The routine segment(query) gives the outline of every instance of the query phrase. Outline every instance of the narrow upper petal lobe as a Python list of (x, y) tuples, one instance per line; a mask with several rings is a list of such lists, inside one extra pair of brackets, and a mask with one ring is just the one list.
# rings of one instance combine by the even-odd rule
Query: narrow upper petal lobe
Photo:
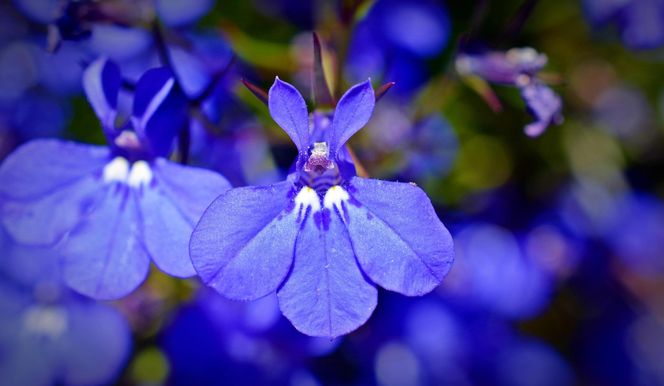
[(368, 80), (350, 88), (342, 97), (339, 101), (335, 110), (331, 127), (331, 133), (332, 137), (330, 146), (331, 154), (336, 155), (337, 151), (358, 131), (368, 122), (373, 112), (375, 101), (375, 93), (369, 80)]
[(306, 103), (297, 89), (288, 83), (284, 82), (277, 78), (269, 91), (268, 104), (271, 116), (274, 120), (290, 137), (300, 152), (306, 151), (309, 144), (309, 121)]

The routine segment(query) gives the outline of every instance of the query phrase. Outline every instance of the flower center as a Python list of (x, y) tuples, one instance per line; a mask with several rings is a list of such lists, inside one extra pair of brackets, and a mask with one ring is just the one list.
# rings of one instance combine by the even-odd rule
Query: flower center
[(23, 316), (23, 329), (28, 333), (48, 337), (54, 339), (59, 337), (66, 331), (68, 322), (66, 313), (62, 308), (54, 306), (32, 306), (26, 310)]
[(108, 183), (117, 182), (122, 183), (134, 188), (139, 188), (148, 185), (152, 180), (152, 172), (149, 165), (146, 161), (140, 160), (130, 164), (126, 158), (119, 156), (117, 156), (103, 168), (103, 181)]
[(339, 170), (335, 162), (329, 156), (329, 148), (327, 142), (315, 142), (306, 161), (300, 174), (300, 181), (303, 185), (311, 188), (322, 195), (330, 187), (340, 183), (340, 177)]
[(329, 150), (327, 142), (315, 142), (311, 151), (311, 153), (307, 161), (304, 166), (304, 172), (315, 172), (320, 174), (335, 167), (334, 162), (329, 159)]

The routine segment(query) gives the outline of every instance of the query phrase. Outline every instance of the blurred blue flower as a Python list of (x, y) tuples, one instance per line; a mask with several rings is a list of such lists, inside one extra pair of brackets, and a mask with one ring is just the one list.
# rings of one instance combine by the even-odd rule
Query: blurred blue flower
[(179, 0), (155, 0), (155, 9), (158, 16), (165, 24), (174, 27), (179, 27), (189, 25), (195, 22), (210, 11), (215, 4), (216, 0), (192, 0), (184, 2)]
[(538, 136), (544, 132), (549, 125), (562, 123), (562, 102), (559, 96), (545, 84), (537, 78), (537, 74), (546, 64), (548, 60), (546, 55), (539, 53), (531, 48), (514, 48), (504, 52), (489, 52), (478, 54), (463, 53), (458, 55), (455, 62), (457, 72), (463, 76), (476, 76), (488, 82), (513, 86), (518, 88), (529, 112), (536, 120), (525, 126), (524, 130), (526, 134), (532, 137)]
[(608, 24), (616, 24), (619, 28), (622, 40), (628, 47), (636, 49), (645, 49), (658, 47), (664, 44), (664, 3), (660, 0), (582, 0), (583, 8), (590, 22), (596, 26), (602, 26)]
[[(308, 360), (328, 353), (336, 348), (340, 340), (332, 341), (328, 339), (307, 337), (298, 333), (281, 319), (276, 296), (272, 295), (250, 303), (242, 303), (225, 299), (210, 290), (202, 289), (194, 301), (180, 308), (171, 323), (166, 326), (159, 342), (168, 357), (171, 369), (169, 385), (221, 385), (236, 382), (256, 385), (279, 384), (291, 384), (303, 369)], [(187, 349), (193, 346), (197, 348), (194, 353)]]
[(192, 276), (195, 272), (187, 256), (188, 238), (195, 223), (207, 204), (220, 193), (229, 188), (228, 182), (216, 173), (175, 164), (167, 160), (175, 137), (185, 122), (183, 98), (173, 88), (174, 83), (168, 71), (162, 68), (150, 70), (136, 83), (132, 115), (120, 129), (116, 129), (117, 101), (122, 79), (118, 68), (106, 59), (98, 59), (85, 71), (84, 86), (88, 99), (100, 120), (109, 143), (108, 147), (94, 146), (56, 140), (38, 140), (27, 143), (10, 155), (0, 167), (0, 202), (3, 223), (13, 238), (22, 243), (37, 245), (52, 245), (62, 240), (57, 249), (62, 261), (64, 279), (72, 288), (84, 294), (101, 299), (119, 298), (134, 290), (146, 277), (151, 259), (167, 273), (180, 277)]
[[(305, 101), (295, 88), (277, 78), (269, 93), (269, 106), (272, 117), (290, 136), (299, 152), (293, 173), (284, 181), (270, 186), (238, 188), (220, 196), (206, 211), (192, 234), (190, 253), (194, 266), (204, 282), (231, 299), (254, 300), (276, 291), (282, 311), (298, 330), (308, 335), (336, 337), (355, 330), (369, 318), (377, 302), (375, 283), (385, 288), (411, 296), (428, 293), (439, 284), (449, 269), (453, 259), (452, 239), (436, 215), (426, 194), (414, 185), (358, 178), (345, 145), (349, 138), (368, 122), (374, 107), (374, 91), (368, 81), (353, 87), (341, 98), (331, 120), (326, 116), (314, 118), (311, 125)], [(267, 260), (264, 250), (272, 250)]]
[(614, 213), (611, 217), (605, 237), (607, 242), (622, 261), (637, 272), (644, 275), (656, 275), (664, 272), (664, 256), (661, 250), (660, 243), (664, 238), (664, 202), (659, 198), (642, 193), (621, 195), (614, 204)]
[(515, 236), (508, 230), (498, 226), (486, 223), (476, 223), (464, 227), (455, 237), (457, 257), (455, 267), (450, 274), (450, 279), (444, 289), (461, 303), (492, 312), (500, 316), (513, 319), (526, 319), (534, 317), (546, 307), (551, 297), (552, 286), (551, 279), (539, 264), (523, 253)]
[(413, 126), (411, 137), (405, 151), (404, 164), (402, 174), (417, 181), (423, 181), (429, 178), (441, 178), (448, 173), (454, 163), (458, 152), (459, 144), (456, 134), (451, 125), (442, 115), (437, 114), (422, 119)]
[(406, 94), (420, 86), (426, 79), (426, 59), (439, 55), (447, 45), (451, 34), (451, 22), (443, 5), (438, 2), (419, 0), (406, 2), (395, 0), (380, 0), (373, 4), (368, 14), (355, 28), (349, 50), (348, 71), (349, 79), (356, 81), (381, 73), (383, 81), (394, 81), (399, 85), (395, 92)]
[(65, 385), (69, 386), (102, 385), (112, 382), (125, 365), (131, 351), (131, 332), (125, 319), (112, 307), (85, 299), (69, 291), (60, 284), (58, 265), (53, 252), (43, 248), (18, 246), (0, 229), (0, 243), (3, 253), (0, 264), (0, 378), (6, 385)]
[(571, 386), (575, 384), (575, 375), (569, 364), (553, 349), (544, 343), (532, 339), (516, 338), (506, 345), (497, 356), (495, 363), (495, 384), (502, 386), (528, 386), (532, 385), (551, 386)]

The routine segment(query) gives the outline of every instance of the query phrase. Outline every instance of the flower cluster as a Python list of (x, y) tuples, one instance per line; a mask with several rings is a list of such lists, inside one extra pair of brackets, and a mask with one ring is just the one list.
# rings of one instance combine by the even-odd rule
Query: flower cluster
[(186, 124), (185, 101), (167, 68), (150, 69), (135, 84), (131, 113), (124, 117), (117, 103), (122, 83), (121, 72), (113, 62), (103, 58), (92, 63), (83, 75), (85, 93), (100, 121), (109, 146), (103, 147), (54, 140), (40, 140), (27, 143), (7, 158), (0, 169), (3, 225), (14, 239), (24, 244), (52, 246), (61, 262), (65, 282), (78, 292), (99, 299), (118, 299), (133, 291), (147, 276), (150, 260), (171, 276), (188, 277), (198, 273), (204, 282), (232, 299), (254, 300), (277, 290), (282, 311), (304, 334), (336, 337), (356, 329), (368, 319), (376, 305), (376, 285), (408, 295), (423, 295), (438, 285), (449, 269), (453, 259), (452, 239), (436, 215), (425, 193), (414, 185), (359, 178), (345, 144), (369, 120), (374, 106), (374, 91), (369, 81), (352, 87), (341, 99), (333, 115), (315, 112), (310, 119), (304, 100), (294, 87), (277, 79), (269, 94), (269, 108), (274, 120), (287, 132), (299, 150), (294, 172), (283, 182), (265, 187), (246, 187), (230, 190), (225, 178), (212, 172), (175, 164), (167, 159), (180, 128)]

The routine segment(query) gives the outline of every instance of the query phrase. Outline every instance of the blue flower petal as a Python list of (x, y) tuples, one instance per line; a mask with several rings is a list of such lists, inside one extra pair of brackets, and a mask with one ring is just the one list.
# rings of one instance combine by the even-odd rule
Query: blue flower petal
[(52, 244), (58, 240), (78, 222), (83, 214), (94, 202), (100, 187), (98, 179), (109, 158), (109, 150), (104, 147), (83, 145), (55, 140), (36, 140), (23, 145), (8, 157), (0, 167), (0, 187), (1, 211), (3, 224), (12, 237), (21, 243), (41, 245)]
[(521, 89), (522, 98), (524, 99), (527, 109), (536, 120), (525, 126), (524, 130), (527, 135), (533, 137), (541, 135), (549, 125), (561, 123), (563, 119), (561, 114), (562, 102), (560, 98), (554, 91), (544, 84), (538, 82), (534, 82)]
[(137, 82), (135, 91), (132, 118), (135, 131), (149, 148), (152, 154), (158, 156), (169, 156), (175, 137), (187, 122), (186, 113), (186, 101), (184, 97), (175, 87), (175, 82), (171, 72), (166, 68), (156, 68), (147, 71)]
[[(49, 386), (54, 385), (53, 381), (57, 373), (57, 362), (59, 354), (57, 347), (49, 342), (44, 342), (43, 337), (21, 334), (17, 334), (16, 340), (0, 342), (0, 348), (3, 352), (3, 356), (0, 360), (0, 372), (3, 384), (12, 385)], [(12, 331), (20, 331), (20, 326)]]
[(64, 280), (73, 289), (88, 296), (98, 299), (115, 299), (125, 296), (139, 286), (145, 278), (148, 272), (150, 260), (141, 239), (136, 198), (127, 186), (115, 185), (106, 190), (107, 195), (103, 202), (82, 221), (69, 235), (59, 252), (62, 258)]
[(144, 190), (140, 201), (145, 245), (156, 265), (163, 271), (173, 276), (182, 277), (188, 277), (195, 274), (189, 255), (188, 249), (190, 237), (194, 227), (207, 206), (219, 195), (230, 188), (228, 182), (220, 175), (208, 170), (178, 165), (162, 159), (156, 159), (153, 169), (155, 185)]
[[(59, 319), (61, 309), (57, 307), (35, 307), (32, 294), (13, 285), (6, 281), (0, 281), (0, 354), (0, 377), (3, 385), (21, 385), (50, 386), (57, 375), (59, 354), (55, 342), (59, 336), (59, 330), (62, 326)], [(43, 316), (49, 318), (45, 323)]]
[(67, 331), (62, 337), (59, 343), (63, 383), (69, 385), (97, 385), (108, 384), (123, 367), (130, 353), (132, 343), (130, 329), (126, 320), (113, 308), (99, 303), (89, 302), (71, 302), (67, 307), (68, 326)]
[(342, 97), (337, 104), (330, 129), (332, 137), (330, 147), (330, 154), (335, 155), (340, 148), (359, 130), (367, 123), (371, 116), (375, 105), (375, 98), (374, 91), (369, 80), (368, 80), (349, 89)]
[(110, 130), (114, 128), (114, 121), (117, 114), (117, 107), (118, 95), (122, 82), (121, 72), (116, 64), (105, 58), (100, 58), (88, 66), (84, 72), (83, 77), (83, 87), (88, 100), (102, 124), (102, 127), (106, 130)]
[(343, 223), (337, 214), (325, 208), (315, 214), (321, 216), (321, 221), (306, 221), (298, 237), (292, 271), (284, 284), (277, 293), (282, 312), (301, 333), (314, 336), (336, 337), (353, 331), (366, 322), (372, 313), (377, 303), (377, 289), (363, 275), (356, 260), (351, 243)]
[(306, 103), (302, 96), (296, 88), (290, 84), (282, 81), (277, 77), (273, 85), (269, 91), (268, 102), (270, 114), (276, 123), (287, 133), (301, 153), (306, 152), (309, 145), (309, 137), (310, 139), (308, 113)]
[(62, 2), (57, 0), (14, 0), (13, 3), (19, 10), (29, 18), (37, 22), (46, 24), (54, 21), (59, 15), (60, 9), (62, 6)]
[(262, 187), (249, 187), (233, 189), (216, 199), (205, 212), (193, 232), (190, 243), (190, 255), (194, 266), (203, 281), (228, 298), (243, 300), (254, 300), (275, 291), (285, 278), (292, 263), (295, 240), (300, 227), (297, 221), (298, 211), (291, 208), (293, 184), (285, 181), (270, 186)]
[(348, 213), (346, 225), (362, 270), (376, 283), (386, 289), (411, 296), (423, 295), (434, 289), (448, 272), (454, 259), (454, 248), (451, 236), (436, 214), (429, 199), (423, 191), (412, 184), (382, 181), (355, 177), (350, 182), (352, 199), (344, 206)]
[(191, 24), (195, 22), (200, 18), (210, 11), (216, 0), (191, 0), (184, 2), (180, 0), (157, 0), (155, 6), (158, 15), (165, 24), (175, 27)]

